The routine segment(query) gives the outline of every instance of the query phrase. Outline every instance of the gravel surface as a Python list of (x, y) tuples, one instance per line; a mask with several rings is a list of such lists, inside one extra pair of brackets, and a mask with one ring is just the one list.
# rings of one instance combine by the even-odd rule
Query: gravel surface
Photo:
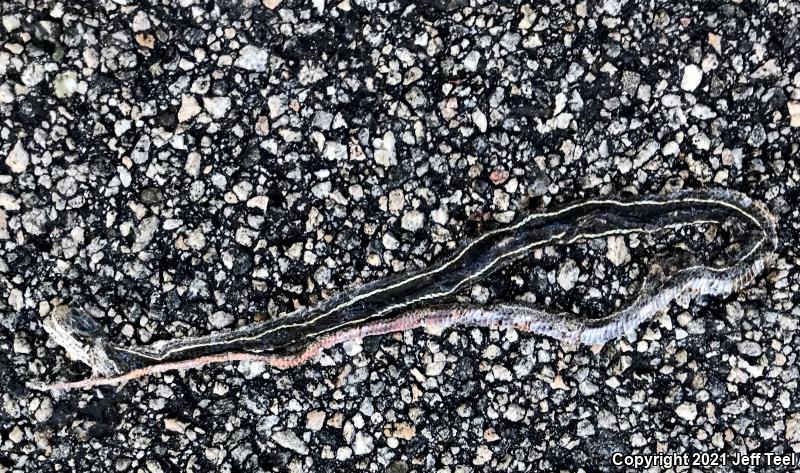
[[(461, 0), (298, 2), (291, 0), (185, 1), (138, 7), (134, 1), (69, 2), (1, 0), (0, 42), (0, 472), (35, 471), (296, 471), (614, 471), (613, 454), (800, 452), (798, 393), (798, 269), (800, 100), (800, 5), (795, 2), (636, 2), (632, 1), (496, 3)], [(510, 330), (465, 328), (433, 333), (418, 330), (337, 346), (300, 368), (280, 372), (247, 362), (167, 374), (114, 387), (50, 395), (26, 389), (26, 380), (81, 379), (90, 374), (49, 341), (39, 322), (57, 304), (68, 302), (90, 312), (117, 341), (137, 343), (203, 333), (271, 317), (331, 296), (345, 288), (427, 264), (489, 228), (512, 220), (522, 211), (586, 197), (626, 192), (653, 193), (685, 187), (733, 188), (764, 201), (779, 218), (780, 251), (776, 263), (749, 288), (727, 299), (673, 305), (667, 314), (639, 328), (637, 340), (581, 348)], [(628, 237), (545, 251), (461, 295), (476, 302), (521, 298), (599, 313), (631, 297), (655, 247), (687, 240), (686, 248), (703, 254), (703, 234), (684, 234), (653, 241)], [(713, 471), (751, 471), (750, 467), (727, 466)]]

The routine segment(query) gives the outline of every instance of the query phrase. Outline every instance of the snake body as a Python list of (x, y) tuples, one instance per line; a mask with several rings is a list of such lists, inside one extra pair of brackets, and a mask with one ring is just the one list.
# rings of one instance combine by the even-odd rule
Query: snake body
[[(122, 346), (111, 343), (96, 322), (78, 309), (62, 307), (44, 321), (44, 329), (75, 358), (91, 366), (98, 377), (73, 383), (61, 383), (48, 386), (57, 389), (116, 383), (155, 372), (198, 366), (211, 362), (238, 360), (258, 360), (283, 368), (303, 362), (325, 348), (347, 340), (424, 326), (472, 325), (485, 326), (510, 326), (562, 340), (570, 340), (599, 345), (634, 331), (639, 324), (665, 308), (681, 294), (723, 296), (739, 291), (771, 263), (778, 243), (775, 219), (765, 206), (741, 193), (727, 190), (685, 190), (663, 195), (588, 199), (549, 210), (529, 213), (510, 225), (492, 230), (465, 244), (456, 253), (427, 268), (364, 285), (334, 297), (311, 308), (301, 309), (268, 321), (210, 335), (157, 342), (147, 346)], [(598, 319), (518, 302), (505, 302), (481, 306), (451, 302), (455, 294), (543, 246), (566, 245), (612, 236), (677, 231), (682, 228), (709, 224), (724, 225), (738, 230), (738, 252), (721, 265), (698, 264), (655, 275), (628, 306)]]

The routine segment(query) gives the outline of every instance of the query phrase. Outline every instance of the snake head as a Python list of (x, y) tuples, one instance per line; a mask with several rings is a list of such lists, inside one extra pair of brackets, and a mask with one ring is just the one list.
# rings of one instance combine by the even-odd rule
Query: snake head
[(60, 306), (66, 309), (58, 310), (54, 311), (53, 317), (57, 317), (62, 325), (78, 338), (88, 341), (103, 337), (105, 336), (101, 326), (90, 316), (86, 312), (74, 307), (66, 306)]
[(105, 335), (100, 326), (93, 318), (83, 311), (74, 307), (62, 305), (56, 307), (43, 322), (43, 328), (57, 344), (63, 347), (70, 358), (84, 363), (92, 368), (95, 373), (104, 376), (109, 376), (119, 372), (118, 367), (109, 357), (106, 351), (107, 341)]

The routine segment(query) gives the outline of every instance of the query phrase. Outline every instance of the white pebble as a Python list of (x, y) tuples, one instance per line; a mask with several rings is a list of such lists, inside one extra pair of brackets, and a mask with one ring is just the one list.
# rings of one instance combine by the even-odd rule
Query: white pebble
[(278, 445), (304, 455), (308, 453), (308, 448), (305, 442), (302, 441), (294, 432), (285, 430), (286, 431), (279, 431), (272, 434), (272, 440), (276, 442)]
[(73, 71), (67, 71), (56, 76), (54, 82), (54, 91), (57, 98), (66, 98), (71, 96), (76, 92), (78, 88), (77, 73)]
[(369, 453), (373, 451), (374, 447), (374, 441), (372, 437), (368, 434), (362, 432), (358, 432), (355, 436), (355, 443), (353, 447), (353, 450), (356, 455), (364, 455)]
[(397, 164), (395, 145), (395, 138), (393, 132), (388, 131), (383, 135), (382, 139), (378, 139), (374, 140), (373, 145), (375, 149), (374, 156), (376, 163), (382, 166), (387, 167)]
[(628, 249), (626, 245), (624, 237), (620, 236), (613, 236), (608, 238), (607, 243), (607, 257), (615, 266), (619, 266), (630, 261), (631, 257)]
[(412, 210), (404, 214), (401, 219), (401, 227), (406, 230), (411, 231), (416, 231), (422, 228), (424, 223), (424, 215), (420, 212), (416, 210)]
[(685, 420), (692, 421), (697, 417), (697, 409), (695, 405), (691, 403), (681, 403), (675, 410), (676, 414), (681, 418)]
[(233, 66), (246, 70), (258, 72), (264, 72), (267, 68), (269, 56), (268, 50), (259, 48), (251, 45), (246, 45), (239, 51), (239, 55), (235, 61)]
[(147, 15), (145, 12), (140, 10), (134, 17), (132, 24), (132, 28), (134, 32), (138, 32), (143, 31), (150, 29), (151, 24)]
[(29, 163), (29, 157), (28, 153), (22, 144), (20, 139), (11, 150), (5, 160), (5, 164), (15, 173), (23, 173), (26, 169)]
[(218, 311), (209, 316), (209, 323), (214, 327), (218, 329), (223, 328), (233, 323), (235, 319), (232, 315), (222, 311)]
[(203, 102), (204, 108), (215, 118), (220, 118), (224, 117), (227, 113), (231, 105), (231, 100), (227, 97), (204, 97)]
[(192, 118), (200, 113), (201, 109), (195, 97), (190, 95), (183, 95), (181, 101), (181, 106), (178, 112), (177, 118), (180, 123), (182, 123)]
[(800, 127), (800, 101), (790, 101), (787, 105), (790, 118), (790, 127)]
[(476, 109), (471, 115), (473, 122), (478, 128), (482, 133), (487, 131), (488, 125), (487, 119), (484, 113), (480, 110)]
[(575, 261), (571, 259), (567, 259), (561, 266), (557, 278), (559, 285), (565, 290), (569, 290), (574, 287), (580, 274), (580, 271)]
[(258, 208), (264, 211), (267, 209), (269, 202), (269, 196), (260, 195), (250, 198), (247, 202), (247, 207), (254, 208)]
[(689, 64), (684, 68), (683, 77), (681, 83), (681, 88), (685, 91), (691, 92), (695, 90), (700, 84), (702, 80), (703, 74), (702, 70), (697, 66), (693, 64)]

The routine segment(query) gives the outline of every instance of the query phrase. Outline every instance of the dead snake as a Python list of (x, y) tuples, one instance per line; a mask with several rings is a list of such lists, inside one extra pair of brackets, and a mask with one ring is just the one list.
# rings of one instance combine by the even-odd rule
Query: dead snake
[[(598, 345), (634, 331), (639, 324), (665, 308), (681, 294), (723, 296), (739, 291), (770, 264), (777, 246), (776, 219), (764, 205), (732, 190), (686, 190), (658, 196), (614, 197), (585, 200), (526, 215), (510, 225), (487, 232), (430, 267), (364, 285), (331, 298), (314, 307), (301, 309), (271, 320), (220, 333), (162, 341), (145, 346), (123, 346), (111, 343), (101, 328), (89, 315), (77, 309), (60, 305), (44, 320), (44, 329), (72, 357), (92, 367), (95, 377), (81, 381), (50, 384), (31, 383), (34, 388), (63, 390), (118, 383), (157, 372), (202, 366), (208, 363), (241, 360), (261, 361), (276, 367), (290, 367), (306, 361), (324, 349), (347, 340), (426, 326), (470, 325), (512, 327), (564, 340)], [(450, 302), (456, 293), (543, 246), (564, 245), (612, 236), (664, 232), (704, 224), (730, 225), (742, 231), (737, 255), (721, 265), (699, 264), (679, 268), (667, 274), (655, 270), (639, 295), (628, 306), (600, 318), (589, 318), (566, 312), (554, 311), (522, 302), (496, 303), (482, 306)]]

